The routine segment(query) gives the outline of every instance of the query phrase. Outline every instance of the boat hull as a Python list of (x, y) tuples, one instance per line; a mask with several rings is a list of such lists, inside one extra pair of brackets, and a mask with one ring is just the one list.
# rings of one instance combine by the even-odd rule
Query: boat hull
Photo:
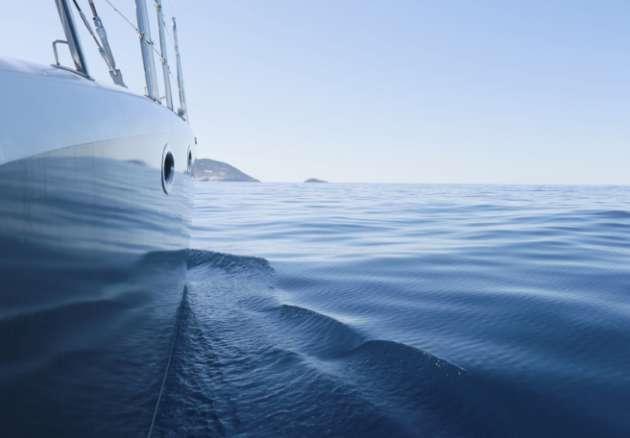
[(103, 87), (71, 73), (0, 61), (0, 93), (8, 98), (0, 115), (2, 126), (0, 137), (0, 352), (0, 418), (5, 436), (46, 435), (80, 436), (145, 435), (153, 419), (176, 330), (178, 308), (186, 287), (186, 261), (190, 227), (192, 180), (190, 176), (195, 140), (188, 125), (173, 113), (149, 99), (119, 90)]

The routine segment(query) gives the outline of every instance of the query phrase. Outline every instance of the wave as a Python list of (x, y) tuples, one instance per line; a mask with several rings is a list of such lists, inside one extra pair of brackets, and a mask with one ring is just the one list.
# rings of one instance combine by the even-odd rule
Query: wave
[[(210, 435), (312, 436), (315, 429), (318, 436), (359, 433), (365, 436), (414, 436), (418, 430), (434, 435), (436, 431), (451, 430), (432, 410), (440, 407), (428, 402), (428, 394), (437, 395), (445, 382), (462, 376), (463, 370), (416, 348), (390, 341), (372, 339), (352, 326), (324, 313), (295, 304), (282, 303), (274, 293), (275, 277), (266, 275), (274, 272), (268, 260), (192, 249), (188, 254), (187, 264), (195, 275), (178, 313), (176, 344), (174, 348), (171, 369), (166, 381), (162, 403), (156, 418), (156, 432), (166, 434), (179, 430), (195, 435)], [(322, 423), (330, 426), (329, 434), (321, 430)], [(262, 283), (257, 275), (261, 273), (265, 274)]]
[(287, 335), (292, 341), (292, 347), (305, 354), (323, 358), (337, 357), (355, 348), (365, 340), (364, 336), (349, 326), (331, 317), (315, 311), (294, 305), (286, 304), (266, 309), (267, 313), (273, 318), (272, 324), (276, 325), (280, 336)]
[(591, 213), (595, 216), (607, 219), (630, 220), (630, 211), (626, 210), (601, 210), (603, 211), (598, 211)]
[(364, 360), (371, 365), (377, 366), (380, 364), (389, 364), (396, 363), (398, 371), (405, 370), (411, 370), (416, 373), (420, 368), (434, 368), (440, 371), (440, 374), (446, 376), (461, 376), (465, 373), (465, 369), (445, 360), (439, 358), (425, 351), (406, 344), (393, 341), (375, 339), (377, 340), (367, 340), (343, 356), (344, 359), (359, 360)]
[(241, 256), (217, 252), (193, 249), (187, 250), (187, 265), (189, 269), (201, 266), (220, 269), (230, 273), (254, 271), (274, 272), (267, 260), (263, 258), (246, 256)]
[[(202, 269), (195, 278), (199, 283), (192, 288), (184, 316), (188, 322), (181, 323), (179, 345), (175, 351), (172, 380), (167, 386), (165, 411), (158, 419), (158, 430), (166, 433), (182, 428), (199, 434), (240, 435), (293, 435), (312, 436), (315, 429), (318, 436), (358, 433), (364, 436), (472, 436), (504, 436), (506, 431), (518, 429), (525, 434), (538, 435), (557, 426), (554, 414), (568, 418), (568, 413), (546, 412), (532, 408), (532, 413), (523, 412), (518, 406), (548, 405), (550, 401), (540, 402), (540, 395), (491, 374), (466, 369), (414, 346), (390, 340), (375, 338), (325, 313), (301, 305), (284, 303), (274, 294), (275, 277), (265, 275), (262, 282), (252, 274), (274, 272), (268, 261), (264, 259), (195, 250), (191, 252), (190, 268), (209, 267), (214, 271)], [(580, 431), (584, 424), (577, 419), (564, 422), (565, 430)], [(328, 424), (330, 434), (322, 429), (322, 424)]]
[(296, 305), (282, 304), (266, 310), (268, 316), (272, 318), (278, 334), (273, 340), (276, 347), (283, 347), (279, 354), (275, 347), (274, 352), (285, 359), (285, 365), (293, 367), (305, 366), (308, 370), (304, 375), (337, 387), (338, 396), (334, 403), (361, 405), (379, 420), (375, 429), (362, 431), (364, 436), (380, 436), (387, 427), (394, 436), (415, 436), (422, 433), (431, 436), (459, 436), (459, 425), (464, 422), (454, 420), (466, 411), (466, 407), (459, 403), (460, 398), (457, 393), (468, 382), (465, 369), (415, 347), (394, 341), (369, 338), (352, 327), (324, 314)]
[[(98, 287), (100, 275), (115, 275), (118, 282), (89, 301), (81, 300), (58, 302), (52, 307), (0, 320), (5, 348), (0, 354), (17, 374), (18, 365), (35, 377), (19, 376), (22, 383), (33, 380), (33, 387), (51, 385), (45, 370), (55, 369), (60, 377), (50, 386), (68, 394), (78, 379), (84, 388), (101, 383), (100, 392), (85, 391), (85, 399), (95, 407), (93, 397), (108, 398), (108, 422), (119, 430), (145, 431), (158, 393), (164, 391), (155, 411), (156, 435), (187, 431), (190, 435), (327, 436), (358, 434), (365, 436), (504, 436), (509, 430), (519, 430), (525, 435), (587, 431), (580, 419), (572, 419), (569, 412), (547, 412), (535, 406), (549, 406), (552, 400), (486, 371), (466, 369), (414, 346), (378, 337), (378, 332), (366, 333), (341, 318), (299, 303), (301, 284), (292, 284), (292, 303), (285, 302), (276, 282), (275, 271), (267, 259), (193, 249), (177, 251), (157, 251), (144, 254), (127, 270), (93, 270), (82, 276), (78, 271), (73, 280), (89, 289)], [(189, 286), (183, 291), (168, 281), (174, 269), (189, 270)], [(37, 326), (40, 334), (48, 325), (55, 338), (47, 342), (29, 338), (24, 328)], [(90, 412), (85, 421), (91, 425), (99, 423), (98, 412)], [(12, 333), (20, 332), (22, 344), (11, 343)], [(38, 355), (26, 356), (15, 348), (31, 349)], [(115, 376), (111, 371), (122, 366), (127, 372)], [(560, 430), (555, 415), (567, 419)], [(165, 357), (170, 354), (172, 363), (165, 369)], [(34, 360), (46, 356), (47, 360), (34, 366)], [(95, 345), (104, 351), (91, 350)]]

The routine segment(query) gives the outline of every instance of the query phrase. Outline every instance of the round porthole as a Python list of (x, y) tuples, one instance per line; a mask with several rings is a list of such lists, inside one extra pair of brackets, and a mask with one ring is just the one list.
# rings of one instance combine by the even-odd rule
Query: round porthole
[(162, 160), (161, 179), (162, 183), (162, 187), (165, 193), (168, 194), (171, 185), (174, 179), (175, 173), (175, 162), (174, 155), (167, 148), (167, 146), (165, 146), (163, 151)]

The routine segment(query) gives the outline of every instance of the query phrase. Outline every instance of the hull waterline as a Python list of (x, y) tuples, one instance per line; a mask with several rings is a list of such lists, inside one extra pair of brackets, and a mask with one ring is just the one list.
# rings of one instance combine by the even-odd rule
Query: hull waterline
[(188, 231), (192, 203), (190, 169), (195, 140), (187, 124), (167, 109), (146, 98), (118, 89), (104, 87), (70, 72), (11, 61), (0, 61), (0, 92), (5, 98), (0, 114), (0, 277), (0, 418), (5, 436), (44, 435), (85, 436), (137, 435), (145, 433), (151, 421), (174, 334), (177, 308), (185, 290)]

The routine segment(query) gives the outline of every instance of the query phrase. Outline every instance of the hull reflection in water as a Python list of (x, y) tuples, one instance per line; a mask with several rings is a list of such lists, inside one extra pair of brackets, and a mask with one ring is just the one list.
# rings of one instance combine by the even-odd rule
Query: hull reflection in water
[[(140, 152), (136, 159), (116, 159), (149, 139), (111, 141), (68, 148), (0, 165), (0, 273), (2, 277), (0, 315), (0, 418), (5, 436), (82, 436), (143, 435), (149, 429), (171, 348), (177, 309), (185, 289), (186, 259), (191, 203), (189, 197), (191, 180), (188, 175), (185, 161), (189, 136), (170, 140), (176, 160), (175, 174), (168, 195), (163, 191), (160, 166), (146, 164)], [(158, 146), (151, 153), (160, 157), (163, 149)]]

